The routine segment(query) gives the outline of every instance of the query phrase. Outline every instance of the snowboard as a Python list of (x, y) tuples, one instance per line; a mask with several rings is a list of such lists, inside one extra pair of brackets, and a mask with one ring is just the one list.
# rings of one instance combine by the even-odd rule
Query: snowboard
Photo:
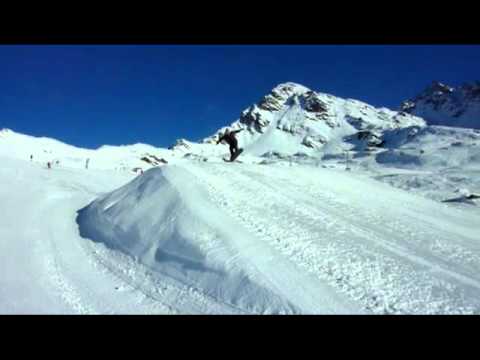
[(243, 148), (240, 148), (233, 156), (230, 160), (228, 159), (223, 158), (224, 161), (228, 162), (232, 162), (236, 160), (239, 155), (243, 152)]

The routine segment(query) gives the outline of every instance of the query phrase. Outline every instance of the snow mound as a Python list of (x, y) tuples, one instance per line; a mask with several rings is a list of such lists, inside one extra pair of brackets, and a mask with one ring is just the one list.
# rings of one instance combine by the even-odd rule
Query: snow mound
[(103, 243), (108, 247), (128, 254), (160, 276), (166, 277), (212, 297), (216, 300), (249, 311), (258, 312), (290, 313), (295, 312), (292, 306), (275, 293), (273, 288), (249, 262), (249, 258), (242, 253), (242, 231), (209, 202), (206, 191), (189, 171), (177, 165), (170, 165), (164, 167), (151, 169), (119, 189), (96, 200), (79, 212), (77, 219), (82, 237)]

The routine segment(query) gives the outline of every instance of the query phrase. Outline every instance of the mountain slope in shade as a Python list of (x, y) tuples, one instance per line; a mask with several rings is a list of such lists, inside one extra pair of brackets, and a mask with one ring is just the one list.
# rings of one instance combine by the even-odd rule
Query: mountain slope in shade
[(466, 84), (456, 88), (438, 82), (434, 82), (421, 93), (413, 99), (406, 101), (400, 107), (401, 111), (424, 118), (429, 125), (438, 125), (480, 129), (480, 82), (478, 81), (471, 84)]

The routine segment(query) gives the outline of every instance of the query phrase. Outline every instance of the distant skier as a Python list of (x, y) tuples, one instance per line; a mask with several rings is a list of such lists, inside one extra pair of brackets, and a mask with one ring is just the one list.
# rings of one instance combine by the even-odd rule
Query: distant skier
[(90, 159), (88, 158), (86, 159), (85, 168), (88, 169), (89, 165), (89, 163)]
[(33, 161), (33, 155), (30, 155), (30, 161)]
[(217, 144), (217, 146), (220, 142), (224, 141), (228, 143), (229, 145), (230, 155), (231, 153), (230, 161), (234, 161), (233, 160), (236, 156), (239, 151), (238, 144), (238, 142), (235, 136), (235, 134), (236, 134), (242, 131), (243, 129), (238, 130), (234, 131), (230, 131), (229, 129), (226, 129), (223, 135), (218, 139)]
[(48, 169), (51, 169), (51, 162), (47, 162), (47, 165)]

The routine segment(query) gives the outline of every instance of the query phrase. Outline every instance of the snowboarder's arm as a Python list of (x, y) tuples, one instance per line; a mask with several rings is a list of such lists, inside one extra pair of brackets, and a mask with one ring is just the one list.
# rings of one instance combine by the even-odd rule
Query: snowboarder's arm
[(245, 129), (240, 129), (232, 132), (235, 134), (238, 133), (244, 130)]
[(224, 138), (224, 136), (222, 136), (218, 139), (217, 144), (218, 145)]

